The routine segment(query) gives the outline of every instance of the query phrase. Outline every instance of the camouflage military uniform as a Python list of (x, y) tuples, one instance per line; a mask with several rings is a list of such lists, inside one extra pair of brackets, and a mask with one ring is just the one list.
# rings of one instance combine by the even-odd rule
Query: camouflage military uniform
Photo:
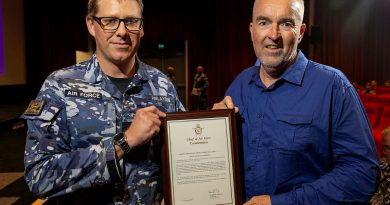
[(380, 176), (378, 186), (376, 191), (370, 200), (370, 204), (373, 205), (386, 205), (390, 204), (390, 163), (385, 160), (387, 159), (381, 159), (380, 166)]
[[(59, 197), (60, 201), (70, 204), (111, 204), (117, 200), (116, 204), (152, 204), (162, 198), (160, 179), (161, 174), (159, 162), (159, 137), (155, 137), (152, 141), (134, 150), (122, 160), (116, 162), (113, 141), (114, 134), (124, 131), (131, 124), (137, 109), (154, 105), (164, 112), (184, 111), (184, 107), (179, 100), (173, 85), (168, 81), (166, 76), (156, 69), (143, 63), (137, 57), (137, 71), (123, 95), (101, 70), (94, 54), (90, 60), (70, 67), (53, 72), (45, 81), (37, 97), (22, 116), (28, 122), (28, 129), (25, 156), (25, 177), (30, 190), (41, 197)], [(123, 185), (122, 190), (118, 190), (118, 180)]]

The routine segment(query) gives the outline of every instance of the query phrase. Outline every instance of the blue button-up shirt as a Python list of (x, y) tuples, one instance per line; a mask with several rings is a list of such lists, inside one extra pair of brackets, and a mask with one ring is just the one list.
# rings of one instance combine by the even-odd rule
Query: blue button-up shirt
[(357, 94), (347, 79), (339, 70), (310, 61), (299, 51), (296, 62), (272, 85), (267, 88), (259, 78), (259, 66), (250, 67), (239, 74), (227, 90), (226, 95), (231, 96), (235, 105), (239, 107), (238, 125), (239, 135), (243, 141), (246, 199), (259, 195), (271, 195), (272, 205), (317, 204), (336, 204), (343, 202), (350, 204), (367, 201), (375, 189), (378, 172), (378, 162), (373, 139), (367, 117)]

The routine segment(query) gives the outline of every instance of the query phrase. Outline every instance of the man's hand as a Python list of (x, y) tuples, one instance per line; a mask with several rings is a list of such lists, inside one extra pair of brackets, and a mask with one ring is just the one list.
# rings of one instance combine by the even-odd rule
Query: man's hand
[(239, 111), (238, 107), (235, 107), (232, 99), (230, 96), (226, 96), (223, 100), (218, 103), (215, 103), (213, 106), (212, 110), (221, 109), (233, 109), (233, 108), (235, 109), (235, 113), (237, 113)]
[(250, 200), (243, 204), (246, 205), (271, 205), (271, 200), (269, 195), (262, 195), (258, 196), (255, 196), (250, 199)]
[(156, 135), (160, 132), (161, 118), (165, 118), (166, 114), (160, 111), (156, 106), (150, 106), (137, 110), (136, 114), (130, 126), (125, 132), (129, 146), (133, 148), (144, 144), (148, 142), (152, 137)]

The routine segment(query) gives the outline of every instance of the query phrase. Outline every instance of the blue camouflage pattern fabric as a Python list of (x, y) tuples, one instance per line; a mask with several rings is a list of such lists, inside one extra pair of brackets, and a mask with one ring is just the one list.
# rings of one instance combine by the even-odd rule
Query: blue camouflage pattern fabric
[[(162, 199), (162, 195), (159, 144), (158, 136), (142, 147), (134, 149), (130, 155), (119, 161), (115, 161), (115, 154), (113, 136), (117, 133), (124, 131), (131, 123), (138, 108), (154, 105), (164, 112), (176, 112), (185, 110), (180, 101), (173, 85), (164, 74), (155, 68), (143, 63), (137, 58), (137, 70), (125, 92), (121, 93), (118, 89), (102, 71), (94, 54), (88, 61), (55, 71), (48, 76), (35, 100), (44, 103), (40, 112), (35, 114), (25, 112), (21, 117), (27, 120), (28, 128), (25, 152), (25, 179), (31, 191), (38, 196), (51, 198), (61, 196), (66, 202), (66, 196), (71, 196), (75, 199), (86, 198), (90, 203), (92, 199), (99, 199), (97, 204), (152, 204)], [(109, 171), (108, 163), (114, 161), (116, 165), (115, 169), (122, 174), (122, 178), (124, 186), (124, 198), (118, 197), (112, 193), (112, 177)], [(96, 191), (87, 192), (95, 188)]]

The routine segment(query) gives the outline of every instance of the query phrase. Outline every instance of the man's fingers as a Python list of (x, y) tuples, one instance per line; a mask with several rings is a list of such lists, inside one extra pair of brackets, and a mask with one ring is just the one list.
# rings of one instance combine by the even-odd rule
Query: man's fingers
[(146, 109), (144, 110), (155, 114), (158, 115), (159, 118), (164, 118), (166, 117), (166, 113), (165, 113), (161, 111), (155, 106), (153, 106), (155, 105), (143, 108), (144, 109)]
[(157, 113), (156, 113), (159, 117), (160, 118), (165, 118), (166, 117), (166, 113), (163, 112), (156, 108), (157, 109)]
[(216, 103), (214, 104), (212, 109), (214, 110), (215, 109), (232, 109), (234, 108), (236, 114), (239, 110), (238, 107), (235, 107), (232, 99), (230, 96), (226, 96), (223, 100), (218, 103)]
[(234, 104), (232, 98), (230, 96), (226, 96), (223, 100), (224, 103), (228, 109), (233, 109), (234, 108)]

